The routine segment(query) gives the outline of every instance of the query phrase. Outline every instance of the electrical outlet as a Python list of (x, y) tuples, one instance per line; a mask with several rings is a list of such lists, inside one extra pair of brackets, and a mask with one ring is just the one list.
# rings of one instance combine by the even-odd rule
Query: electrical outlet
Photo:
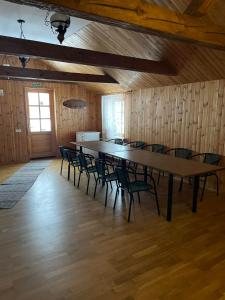
[(16, 131), (16, 133), (21, 133), (23, 131), (19, 128), (17, 128)]
[(4, 96), (4, 90), (2, 89), (0, 89), (0, 96)]

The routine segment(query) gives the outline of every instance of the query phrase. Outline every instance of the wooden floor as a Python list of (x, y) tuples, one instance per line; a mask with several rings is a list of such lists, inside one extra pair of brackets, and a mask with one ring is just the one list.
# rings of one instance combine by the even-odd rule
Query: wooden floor
[[(11, 210), (0, 210), (0, 300), (7, 300), (90, 300), (94, 299), (103, 300), (119, 299), (128, 300), (136, 299), (141, 300), (170, 300), (200, 299), (209, 300), (225, 299), (225, 200), (223, 195), (217, 198), (214, 192), (207, 192), (203, 202), (199, 206), (199, 211), (194, 215), (191, 211), (191, 192), (189, 186), (185, 186), (182, 193), (176, 192), (173, 218), (173, 222), (169, 223), (165, 220), (166, 209), (166, 178), (162, 180), (159, 189), (159, 194), (162, 216), (158, 217), (153, 199), (147, 194), (142, 195), (141, 208), (136, 201), (131, 225), (126, 222), (127, 207), (119, 198), (116, 214), (112, 214), (112, 200), (106, 210), (103, 205), (104, 199), (104, 188), (100, 187), (96, 199), (92, 199), (93, 185), (90, 189), (90, 196), (85, 195), (86, 180), (85, 175), (81, 183), (80, 189), (74, 188), (73, 183), (66, 180), (66, 168), (63, 177), (59, 175), (60, 162), (56, 160), (41, 174), (33, 186), (19, 203)], [(115, 188), (110, 195), (110, 199), (114, 200)], [(9, 169), (5, 168), (4, 173), (9, 175)]]
[(9, 177), (21, 167), (25, 164), (11, 164), (9, 165), (1, 165), (0, 168), (0, 183), (4, 181)]

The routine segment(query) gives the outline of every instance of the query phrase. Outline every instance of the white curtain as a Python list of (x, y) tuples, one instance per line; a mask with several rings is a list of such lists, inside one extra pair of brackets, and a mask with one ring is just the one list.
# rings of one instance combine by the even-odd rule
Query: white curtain
[(102, 134), (104, 139), (120, 138), (124, 138), (124, 95), (122, 94), (116, 94), (112, 95), (102, 96)]

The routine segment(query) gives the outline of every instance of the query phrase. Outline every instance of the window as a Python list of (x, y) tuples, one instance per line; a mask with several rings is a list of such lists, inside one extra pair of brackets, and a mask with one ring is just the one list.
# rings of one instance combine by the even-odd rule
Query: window
[(29, 116), (29, 120), (30, 132), (50, 132), (51, 130), (51, 126), (50, 105), (50, 97), (49, 93), (43, 92), (28, 92), (28, 98)]
[(124, 98), (122, 94), (114, 94), (116, 95), (112, 95), (104, 96), (102, 98), (102, 122), (103, 138), (109, 139), (114, 138), (124, 138)]

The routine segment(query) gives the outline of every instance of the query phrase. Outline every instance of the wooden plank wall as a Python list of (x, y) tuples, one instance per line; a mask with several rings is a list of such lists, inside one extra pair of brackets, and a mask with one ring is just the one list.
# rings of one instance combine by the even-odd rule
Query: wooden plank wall
[[(213, 81), (188, 84), (137, 90), (125, 94), (126, 129), (126, 137), (131, 140), (142, 140), (148, 143), (159, 143), (164, 144), (171, 148), (174, 147), (185, 147), (197, 152), (213, 152), (225, 156), (225, 80), (218, 80)], [(225, 192), (225, 179), (222, 175), (220, 179), (223, 183), (223, 188)]]
[[(77, 131), (90, 130), (101, 130), (101, 106), (100, 97), (80, 86), (75, 84), (43, 83), (42, 87), (54, 90), (55, 100), (56, 119), (57, 141), (57, 145), (62, 144), (67, 144), (70, 140), (74, 140), (75, 132)], [(25, 87), (32, 87), (32, 82), (26, 81), (0, 80), (0, 89), (4, 89), (4, 96), (0, 98), (0, 163), (20, 162), (29, 161), (28, 146), (28, 142), (27, 121), (25, 109)], [(73, 110), (62, 106), (62, 102), (66, 99), (70, 98), (73, 97), (86, 100), (88, 104), (85, 109)], [(23, 132), (19, 133), (14, 132), (16, 128), (20, 128)]]

